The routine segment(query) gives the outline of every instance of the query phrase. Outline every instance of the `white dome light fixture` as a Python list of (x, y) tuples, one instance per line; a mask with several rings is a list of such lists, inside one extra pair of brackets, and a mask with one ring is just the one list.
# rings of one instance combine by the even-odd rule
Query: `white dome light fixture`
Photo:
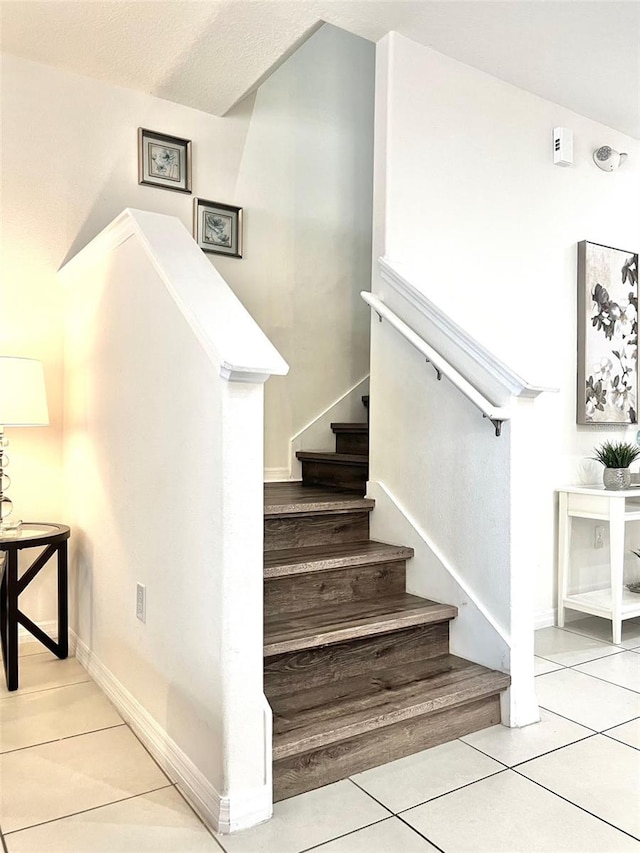
[(593, 154), (594, 161), (597, 166), (604, 171), (612, 172), (621, 166), (627, 157), (627, 153), (617, 152), (608, 145), (604, 145), (595, 150)]

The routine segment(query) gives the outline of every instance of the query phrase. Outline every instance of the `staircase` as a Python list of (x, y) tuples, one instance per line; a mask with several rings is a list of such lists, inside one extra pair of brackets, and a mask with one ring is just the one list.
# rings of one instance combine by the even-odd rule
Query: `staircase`
[(336, 452), (298, 452), (302, 467), (302, 483), (274, 483), (265, 485), (265, 584), (264, 689), (274, 714), (273, 747), (274, 800), (280, 800), (500, 722), (499, 693), (508, 686), (510, 677), (449, 654), (449, 621), (457, 615), (457, 608), (405, 593), (406, 560), (413, 556), (412, 548), (373, 541), (369, 539), (369, 516), (375, 502), (364, 497), (368, 472), (368, 425), (362, 424), (331, 424), (336, 437)]

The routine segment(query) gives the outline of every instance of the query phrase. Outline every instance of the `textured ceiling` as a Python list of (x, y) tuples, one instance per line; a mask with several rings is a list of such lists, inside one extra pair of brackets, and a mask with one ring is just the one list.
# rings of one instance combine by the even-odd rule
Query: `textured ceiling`
[(452, 57), (640, 139), (640, 2), (634, 0), (402, 0), (137, 0), (2, 0), (2, 50), (221, 115), (253, 89), (324, 20), (374, 41), (392, 29)]

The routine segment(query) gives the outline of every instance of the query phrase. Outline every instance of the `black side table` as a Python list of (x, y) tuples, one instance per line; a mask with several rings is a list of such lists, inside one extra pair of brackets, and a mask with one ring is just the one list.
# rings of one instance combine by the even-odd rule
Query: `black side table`
[[(64, 525), (49, 523), (23, 523), (19, 529), (11, 534), (0, 533), (0, 552), (5, 552), (2, 569), (2, 580), (0, 590), (0, 635), (7, 688), (11, 691), (18, 689), (18, 624), (22, 625), (41, 643), (60, 659), (68, 657), (68, 564), (67, 541), (70, 536), (70, 528)], [(58, 592), (58, 642), (56, 642), (19, 610), (18, 603), (19, 596), (55, 554), (57, 558)], [(44, 551), (32, 562), (29, 568), (18, 578), (18, 558), (20, 549), (44, 546)]]

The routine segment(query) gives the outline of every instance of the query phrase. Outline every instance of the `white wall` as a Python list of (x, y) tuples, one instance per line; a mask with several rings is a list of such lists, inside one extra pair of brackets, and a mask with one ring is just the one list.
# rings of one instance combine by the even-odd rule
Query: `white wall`
[(252, 110), (234, 193), (247, 208), (249, 226), (245, 260), (240, 264), (226, 258), (217, 265), (291, 367), (288, 377), (272, 379), (265, 388), (266, 445), (264, 462), (269, 469), (287, 469), (290, 464), (287, 445), (281, 439), (293, 436), (367, 375), (369, 359), (369, 316), (358, 294), (370, 286), (375, 45), (327, 25), (317, 32), (236, 111), (239, 117)]
[[(530, 381), (560, 388), (559, 395), (543, 395), (534, 403), (537, 433), (529, 451), (528, 467), (541, 497), (541, 512), (532, 514), (529, 534), (534, 552), (535, 608), (545, 614), (554, 606), (555, 520), (554, 487), (578, 480), (582, 460), (604, 437), (635, 437), (635, 431), (575, 426), (576, 366), (576, 243), (584, 239), (638, 251), (640, 230), (640, 144), (629, 137), (416, 44), (393, 33), (378, 46), (389, 58), (389, 77), (378, 82), (378, 99), (388, 87), (387, 112), (375, 144), (386, 149), (383, 168), (377, 156), (376, 218), (374, 256), (385, 254), (400, 265), (407, 278), (491, 351)], [(552, 165), (552, 129), (559, 124), (574, 130), (575, 166), (565, 169)], [(591, 159), (592, 151), (604, 143), (630, 153), (626, 165), (613, 175), (597, 170)], [(483, 481), (484, 454), (458, 449), (464, 479)], [(465, 513), (459, 513), (459, 531), (473, 544), (481, 529), (465, 522)], [(435, 389), (433, 407), (447, 407), (447, 396)], [(588, 531), (579, 545), (594, 563)], [(428, 421), (421, 424), (426, 442), (434, 425)], [(372, 376), (372, 407), (386, 405), (376, 398)], [(433, 459), (439, 451), (425, 450)]]
[[(140, 732), (145, 743), (189, 793), (211, 825), (227, 831), (267, 818), (272, 804), (267, 759), (271, 751), (262, 690), (263, 388), (260, 380), (287, 367), (175, 218), (129, 211), (62, 271), (68, 283), (66, 296), (65, 472), (72, 530), (71, 566), (75, 592), (73, 608), (80, 656)], [(225, 381), (221, 367), (253, 368), (249, 380)], [(136, 586), (146, 587), (146, 620), (136, 619)]]
[[(40, 358), (44, 360), (51, 417), (50, 428), (11, 431), (12, 493), (22, 517), (65, 521), (60, 486), (62, 471), (62, 298), (56, 270), (127, 206), (175, 215), (191, 230), (192, 196), (137, 185), (137, 128), (141, 126), (192, 139), (194, 195), (241, 205), (245, 208), (245, 260), (210, 258), (293, 367), (291, 382), (282, 382), (266, 402), (266, 435), (272, 467), (288, 456), (289, 439), (366, 374), (368, 318), (356, 295), (369, 279), (370, 261), (367, 239), (371, 212), (371, 140), (373, 45), (328, 27), (315, 34), (258, 92), (226, 119), (5, 54), (2, 58), (2, 246), (3, 264), (0, 352)], [(38, 579), (25, 594), (25, 608), (39, 622), (54, 618), (53, 586)]]

